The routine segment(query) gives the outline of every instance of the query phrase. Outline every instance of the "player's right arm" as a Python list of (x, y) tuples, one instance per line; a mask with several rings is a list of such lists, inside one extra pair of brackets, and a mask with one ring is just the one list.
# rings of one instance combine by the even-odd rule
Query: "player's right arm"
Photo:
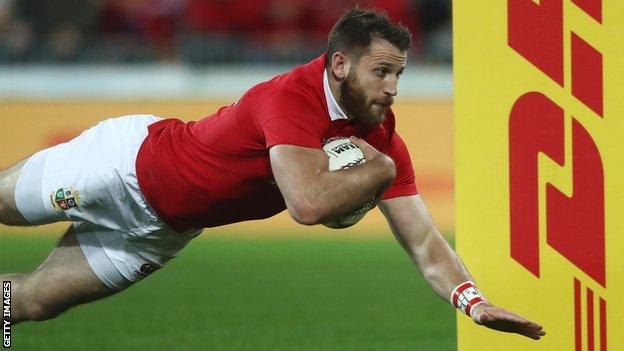
[(345, 170), (329, 172), (328, 167), (328, 159), (324, 151), (320, 149), (284, 144), (272, 146), (269, 151), (272, 169), (276, 181), (285, 201), (288, 210), (292, 218), (299, 223), (307, 225), (319, 224), (359, 208), (364, 203), (381, 194), (390, 186), (396, 174), (395, 164), (391, 158), (381, 153), (361, 139), (352, 137), (352, 142), (362, 149), (367, 162)]

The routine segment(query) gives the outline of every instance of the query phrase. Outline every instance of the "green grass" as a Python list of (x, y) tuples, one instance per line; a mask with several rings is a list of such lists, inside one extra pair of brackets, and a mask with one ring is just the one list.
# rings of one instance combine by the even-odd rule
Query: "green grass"
[[(389, 240), (375, 239), (352, 240), (334, 239), (211, 237), (205, 233), (202, 238), (195, 240), (165, 268), (124, 292), (104, 300), (78, 307), (51, 321), (21, 324), (13, 327), (13, 350), (20, 350), (271, 350), (456, 350), (454, 310), (435, 295), (420, 276), (397, 244)], [(29, 271), (44, 258), (55, 243), (54, 237), (22, 237), (3, 235), (0, 239), (0, 272)]]

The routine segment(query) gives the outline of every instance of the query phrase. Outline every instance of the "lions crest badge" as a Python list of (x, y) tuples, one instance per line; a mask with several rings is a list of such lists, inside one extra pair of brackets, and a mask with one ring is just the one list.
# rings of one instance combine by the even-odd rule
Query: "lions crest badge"
[(67, 188), (60, 188), (50, 194), (50, 198), (53, 206), (56, 210), (61, 211), (65, 211), (73, 207), (77, 206), (80, 199), (79, 192), (75, 191), (73, 187)]

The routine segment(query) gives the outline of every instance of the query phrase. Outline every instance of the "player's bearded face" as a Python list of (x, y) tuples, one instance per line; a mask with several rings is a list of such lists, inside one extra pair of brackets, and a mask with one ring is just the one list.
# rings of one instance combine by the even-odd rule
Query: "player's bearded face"
[(384, 121), (386, 114), (394, 100), (390, 97), (383, 99), (375, 99), (368, 96), (361, 84), (354, 69), (350, 69), (346, 78), (340, 85), (342, 104), (347, 115), (356, 119), (363, 124), (372, 126), (380, 124)]

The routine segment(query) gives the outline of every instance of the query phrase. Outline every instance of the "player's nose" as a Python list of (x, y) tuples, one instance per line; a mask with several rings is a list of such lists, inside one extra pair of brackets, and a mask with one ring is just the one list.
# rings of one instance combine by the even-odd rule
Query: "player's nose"
[(398, 83), (397, 79), (389, 79), (385, 86), (384, 87), (384, 94), (388, 95), (393, 97), (397, 95), (397, 83)]

